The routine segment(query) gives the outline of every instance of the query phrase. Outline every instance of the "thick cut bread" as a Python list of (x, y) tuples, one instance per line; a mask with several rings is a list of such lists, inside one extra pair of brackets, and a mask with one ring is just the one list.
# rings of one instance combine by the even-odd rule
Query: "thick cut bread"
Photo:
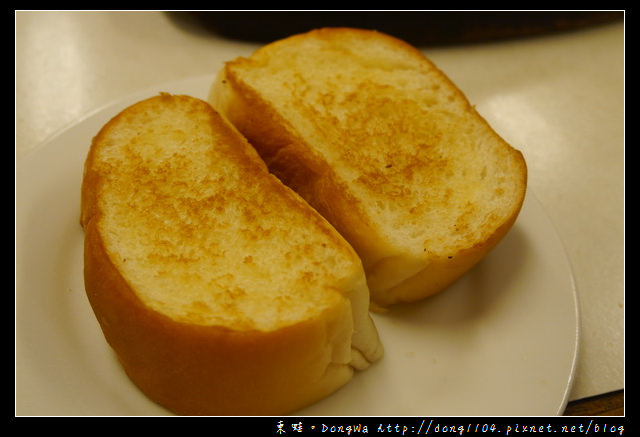
[(365, 266), (373, 304), (382, 307), (401, 301), (415, 301), (442, 290), (482, 259), (509, 230), (520, 210), (526, 192), (527, 172), (523, 155), (504, 141), (476, 111), (460, 90), (417, 49), (397, 39), (378, 32), (344, 28), (325, 28), (290, 37), (262, 47), (248, 57), (227, 62), (212, 85), (209, 101), (231, 121), (255, 147), (272, 172), (318, 210), (354, 246)]
[(300, 197), (275, 178), (243, 137), (205, 101), (185, 96), (162, 94), (130, 106), (107, 123), (94, 139), (84, 167), (81, 223), (85, 231), (84, 275), (87, 295), (105, 336), (132, 381), (154, 401), (181, 415), (265, 415), (289, 413), (328, 395), (349, 381), (356, 369), (363, 369), (382, 355), (377, 331), (368, 313), (369, 296), (361, 261), (348, 243)]

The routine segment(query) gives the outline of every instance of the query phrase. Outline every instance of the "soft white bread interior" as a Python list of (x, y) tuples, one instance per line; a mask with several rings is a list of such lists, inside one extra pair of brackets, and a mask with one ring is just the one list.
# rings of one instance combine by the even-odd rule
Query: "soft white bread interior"
[(161, 94), (130, 106), (107, 123), (93, 140), (83, 174), (81, 223), (85, 231), (84, 275), (87, 295), (105, 336), (131, 380), (153, 400), (179, 415), (274, 415), (290, 413), (324, 397), (350, 381), (356, 369), (362, 369), (381, 357), (382, 351), (377, 332), (368, 312), (369, 294), (361, 261), (344, 238), (302, 199), (273, 176), (244, 138), (205, 101), (186, 96)]
[(528, 171), (522, 154), (504, 141), (477, 112), (460, 90), (420, 51), (402, 41), (378, 32), (344, 28), (325, 28), (287, 38), (262, 47), (247, 58), (239, 58), (225, 64), (210, 89), (209, 101), (239, 129), (264, 159), (270, 170), (311, 204), (353, 245), (363, 261), (374, 306), (385, 307), (397, 302), (412, 302), (436, 293), (455, 281), (486, 255), (513, 226), (525, 197)]

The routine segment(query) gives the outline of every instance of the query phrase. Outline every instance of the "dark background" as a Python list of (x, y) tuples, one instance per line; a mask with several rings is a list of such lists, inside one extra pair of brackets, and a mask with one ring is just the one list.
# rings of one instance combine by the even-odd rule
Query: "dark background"
[(209, 12), (170, 12), (174, 15), (188, 14), (190, 20), (194, 21), (204, 29), (223, 37), (238, 40), (265, 43), (320, 27), (346, 26), (378, 30), (400, 38), (414, 45), (427, 46), (482, 42), (512, 38), (518, 38), (565, 31), (602, 24), (624, 19), (624, 11), (294, 11), (213, 11)]

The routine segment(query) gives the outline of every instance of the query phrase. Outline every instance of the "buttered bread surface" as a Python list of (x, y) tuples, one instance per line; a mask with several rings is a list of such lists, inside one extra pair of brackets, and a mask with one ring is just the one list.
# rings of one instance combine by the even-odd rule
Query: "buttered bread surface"
[[(316, 208), (338, 229), (357, 250), (367, 269), (373, 299), (384, 306), (398, 301), (419, 299), (440, 290), (481, 258), (475, 249), (480, 246), (493, 246), (513, 223), (523, 202), (526, 185), (526, 165), (521, 154), (497, 135), (451, 81), (416, 49), (392, 37), (376, 32), (340, 28), (317, 30), (278, 41), (261, 48), (247, 58), (239, 58), (226, 64), (212, 87), (210, 101), (230, 119), (257, 149), (271, 170)], [(441, 272), (430, 278), (429, 265)]]
[(150, 398), (175, 413), (187, 415), (246, 415), (287, 414), (325, 397), (348, 382), (356, 370), (362, 370), (381, 357), (382, 349), (375, 326), (369, 315), (369, 293), (361, 260), (340, 234), (295, 193), (270, 174), (262, 160), (239, 133), (206, 102), (191, 97), (162, 94), (131, 105), (107, 123), (93, 140), (83, 174), (81, 223), (85, 231), (85, 289), (105, 336), (131, 380)]
[[(169, 106), (165, 114), (152, 114), (138, 121), (135, 129), (103, 132), (113, 145), (97, 151), (93, 158), (101, 166), (100, 223), (106, 248), (118, 254), (113, 261), (142, 300), (151, 307), (177, 320), (206, 325), (222, 324), (240, 329), (270, 330), (305, 319), (335, 304), (342, 296), (337, 291), (341, 283), (348, 280), (352, 266), (358, 262), (332, 230), (299, 201), (288, 195), (275, 179), (269, 178), (261, 162), (226, 138), (227, 133), (212, 128), (205, 113), (194, 112), (187, 117), (174, 116)], [(212, 136), (217, 137), (214, 143), (201, 140)], [(237, 165), (225, 165), (231, 158)], [(153, 280), (154, 288), (144, 285)]]

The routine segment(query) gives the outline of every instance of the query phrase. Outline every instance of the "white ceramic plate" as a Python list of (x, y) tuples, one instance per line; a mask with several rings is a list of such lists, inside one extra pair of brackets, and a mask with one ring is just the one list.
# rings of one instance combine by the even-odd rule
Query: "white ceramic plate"
[[(577, 356), (579, 324), (576, 292), (571, 268), (557, 234), (536, 198), (529, 192), (519, 219), (510, 233), (488, 257), (448, 290), (418, 304), (399, 307), (384, 315), (373, 315), (387, 352), (384, 358), (333, 395), (296, 414), (306, 415), (373, 416), (490, 416), (557, 415), (564, 410), (573, 378)], [(107, 345), (85, 297), (82, 273), (83, 234), (78, 222), (82, 167), (91, 139), (106, 121), (129, 104), (162, 91), (188, 94), (206, 99), (211, 76), (187, 79), (135, 94), (101, 109), (63, 132), (16, 164), (16, 386), (16, 415), (165, 415), (169, 413), (148, 400), (127, 379)]]

